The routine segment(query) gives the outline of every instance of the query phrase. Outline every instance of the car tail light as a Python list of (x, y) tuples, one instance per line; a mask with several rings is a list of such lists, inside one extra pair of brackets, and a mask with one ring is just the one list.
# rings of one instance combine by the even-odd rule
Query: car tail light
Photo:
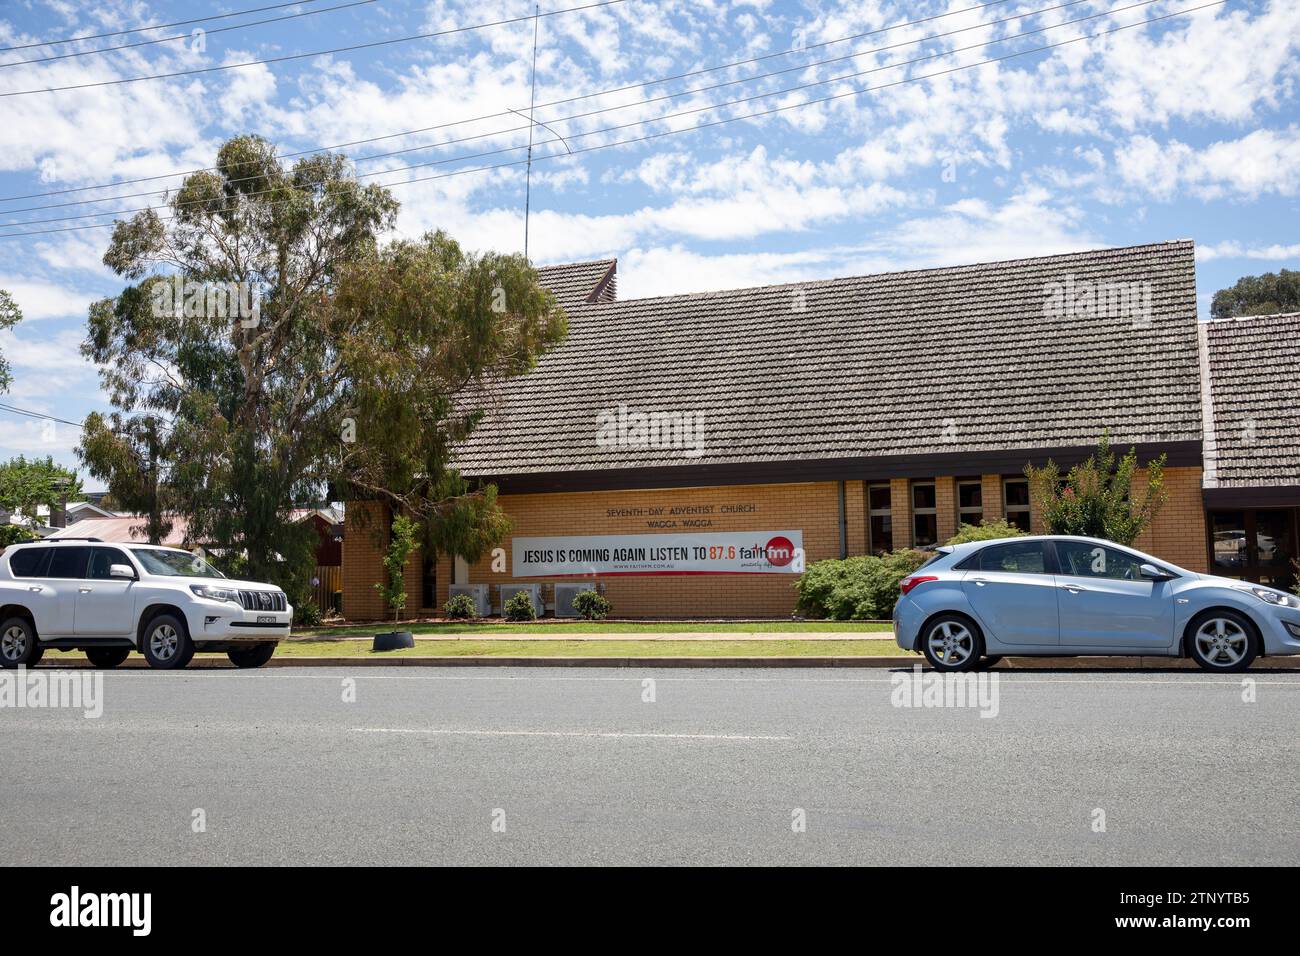
[(920, 584), (927, 582), (939, 580), (934, 576), (911, 576), (900, 580), (900, 589), (902, 594), (906, 595), (913, 589)]

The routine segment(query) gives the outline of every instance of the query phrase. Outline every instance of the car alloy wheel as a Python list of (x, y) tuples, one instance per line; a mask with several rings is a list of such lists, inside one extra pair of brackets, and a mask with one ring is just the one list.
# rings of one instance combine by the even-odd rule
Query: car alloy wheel
[(180, 646), (180, 635), (172, 625), (164, 623), (154, 628), (149, 636), (150, 648), (154, 657), (161, 662), (170, 661), (177, 653)]
[(0, 637), (0, 654), (7, 663), (16, 664), (25, 660), (27, 649), (27, 642), (28, 636), (24, 628), (14, 623), (7, 628)]
[(973, 628), (962, 620), (954, 616), (947, 616), (934, 622), (926, 632), (925, 643), (926, 656), (934, 667), (945, 670), (965, 670), (973, 666), (980, 658), (982, 651), (982, 641)]
[(1242, 625), (1232, 618), (1216, 616), (1203, 622), (1197, 630), (1194, 636), (1198, 657), (1212, 667), (1226, 669), (1237, 667), (1246, 659), (1250, 651), (1251, 637)]

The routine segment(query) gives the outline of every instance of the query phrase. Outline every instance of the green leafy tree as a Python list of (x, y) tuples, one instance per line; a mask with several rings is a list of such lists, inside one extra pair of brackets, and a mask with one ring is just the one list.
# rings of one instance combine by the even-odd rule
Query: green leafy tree
[(1135, 448), (1119, 459), (1111, 448), (1108, 434), (1103, 434), (1096, 452), (1083, 462), (1074, 466), (1063, 476), (1053, 460), (1040, 468), (1026, 466), (1025, 473), (1029, 480), (1031, 500), (1041, 512), (1050, 533), (1087, 536), (1109, 540), (1130, 546), (1150, 524), (1167, 499), (1163, 484), (1164, 455), (1147, 463), (1147, 483), (1141, 495), (1134, 498), (1133, 483), (1139, 466)]
[(405, 567), (410, 554), (415, 549), (418, 526), (415, 521), (403, 515), (398, 515), (393, 518), (389, 534), (389, 540), (383, 561), (386, 579), (374, 585), (388, 607), (393, 613), (395, 622), (400, 620), (401, 612), (405, 609), (408, 596), (404, 584)]
[(1300, 271), (1283, 269), (1278, 273), (1268, 273), (1257, 276), (1246, 276), (1230, 287), (1216, 292), (1211, 303), (1211, 315), (1216, 318), (1284, 313), (1300, 311)]
[(414, 241), (397, 242), (346, 267), (340, 277), (335, 304), (344, 326), (354, 330), (341, 344), (349, 374), (347, 416), (354, 441), (341, 443), (338, 472), (353, 492), (385, 502), (391, 509), (423, 520), (425, 547), (475, 563), (510, 531), (509, 520), (498, 505), (495, 485), (472, 485), (451, 466), (452, 451), (469, 437), (492, 403), (494, 383), (533, 369), (538, 356), (562, 340), (566, 330), (565, 318), (552, 296), (537, 284), (537, 274), (520, 255), (470, 255), (445, 233), (435, 232)]
[[(22, 312), (8, 291), (0, 289), (0, 331), (11, 329), (22, 319)], [(4, 356), (0, 353), (0, 393), (7, 391), (12, 382), (10, 366)]]
[[(115, 412), (91, 423), (81, 449), (87, 468), (161, 527), (160, 516), (170, 510), (187, 518), (190, 539), (220, 554), (238, 555), (247, 576), (280, 583), (296, 605), (304, 603), (317, 539), (310, 525), (289, 520), (294, 504), (321, 499), (330, 485), (387, 501), (416, 520), (470, 513), (460, 543), (469, 551), (480, 532), (498, 539), (501, 523), (493, 492), (459, 486), (447, 467), (453, 444), (476, 423), (474, 386), (529, 366), (534, 352), (564, 327), (553, 300), (536, 285), (536, 275), (520, 257), (470, 257), (441, 235), (380, 250), (378, 236), (393, 226), (398, 204), (385, 188), (358, 183), (342, 155), (303, 156), (286, 169), (265, 140), (243, 135), (222, 145), (213, 169), (192, 174), (169, 199), (172, 215), (166, 220), (149, 210), (117, 225), (103, 261), (132, 285), (92, 306), (84, 353), (98, 364)], [(223, 289), (240, 304), (256, 302), (257, 312), (213, 307)], [(177, 281), (195, 283), (207, 296), (194, 296)], [(451, 400), (461, 390), (469, 409)]]
[(85, 418), (81, 445), (77, 449), (78, 456), (92, 476), (107, 483), (112, 509), (141, 514), (145, 519), (142, 529), (150, 543), (159, 544), (170, 534), (173, 524), (170, 515), (169, 488), (162, 479), (166, 424), (158, 416), (145, 414), (128, 418), (115, 412), (107, 416), (92, 412)]
[(29, 542), (41, 539), (40, 535), (32, 529), (18, 525), (10, 524), (0, 524), (0, 551), (12, 544)]
[(52, 508), (67, 500), (76, 498), (81, 493), (81, 485), (75, 472), (55, 464), (52, 457), (28, 459), (21, 455), (0, 464), (0, 510), (21, 515), (35, 522), (41, 507)]

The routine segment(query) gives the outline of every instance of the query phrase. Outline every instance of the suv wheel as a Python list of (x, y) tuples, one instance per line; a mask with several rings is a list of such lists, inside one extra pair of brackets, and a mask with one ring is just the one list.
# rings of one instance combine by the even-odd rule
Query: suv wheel
[(247, 647), (229, 650), (227, 654), (232, 663), (238, 668), (254, 668), (263, 666), (271, 659), (277, 646), (275, 642), (268, 642)]
[(956, 614), (944, 614), (933, 619), (922, 633), (921, 642), (922, 650), (929, 663), (938, 671), (967, 671), (978, 667), (985, 646), (978, 625), (969, 619)]
[(38, 646), (34, 627), (30, 621), (19, 617), (12, 617), (0, 623), (0, 667), (12, 669), (22, 666), (31, 667), (42, 657), (42, 649)]
[(130, 648), (112, 647), (93, 647), (85, 649), (85, 654), (90, 663), (97, 668), (115, 668), (126, 660), (130, 652)]
[(180, 669), (188, 664), (194, 653), (193, 643), (190, 639), (184, 623), (172, 615), (164, 614), (152, 619), (145, 628), (140, 650), (150, 667), (158, 669)]
[(1188, 630), (1186, 645), (1189, 654), (1202, 669), (1215, 672), (1237, 672), (1246, 670), (1258, 654), (1254, 628), (1250, 620), (1239, 612), (1229, 609), (1214, 610), (1193, 621)]

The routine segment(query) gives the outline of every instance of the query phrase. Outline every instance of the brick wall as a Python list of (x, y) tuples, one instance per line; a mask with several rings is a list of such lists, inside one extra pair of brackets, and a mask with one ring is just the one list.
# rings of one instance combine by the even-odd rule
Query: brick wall
[[(836, 482), (501, 496), (500, 502), (513, 521), (514, 533), (526, 536), (655, 533), (647, 518), (609, 514), (611, 509), (714, 505), (708, 526), (689, 529), (700, 532), (801, 529), (808, 562), (839, 556), (838, 494)], [(721, 576), (617, 576), (600, 579), (619, 617), (785, 617), (793, 611), (795, 575), (738, 574)], [(1190, 570), (1206, 571), (1205, 523), (1201, 499), (1199, 468), (1169, 468), (1165, 474), (1169, 500), (1153, 526), (1135, 546)], [(386, 528), (387, 517), (378, 505), (349, 503), (343, 552), (344, 614), (352, 620), (375, 620), (385, 612), (373, 583), (382, 576), (381, 551), (371, 535), (376, 523)], [(866, 548), (865, 484), (860, 481), (846, 482), (845, 511), (849, 554), (863, 554)], [(891, 480), (894, 547), (907, 547), (911, 541), (910, 487), (907, 479)], [(945, 540), (958, 526), (953, 480), (938, 478), (936, 488), (940, 540)], [(995, 521), (1002, 514), (1001, 476), (983, 475), (984, 518)], [(507, 572), (493, 572), (490, 555), (469, 568), (469, 582), (498, 585), (516, 580)], [(408, 607), (413, 614), (420, 604), (422, 559), (418, 549), (407, 565)], [(445, 601), (452, 571), (450, 560), (441, 557), (437, 567), (438, 607)], [(755, 510), (725, 515), (719, 507), (728, 504), (752, 505)], [(358, 518), (368, 512), (372, 517), (370, 527), (363, 527)], [(549, 602), (549, 587), (557, 579), (542, 579)], [(490, 591), (494, 606), (500, 603), (495, 586)], [(512, 536), (501, 545), (511, 556)], [(1041, 528), (1041, 516), (1034, 515), (1035, 528)]]

